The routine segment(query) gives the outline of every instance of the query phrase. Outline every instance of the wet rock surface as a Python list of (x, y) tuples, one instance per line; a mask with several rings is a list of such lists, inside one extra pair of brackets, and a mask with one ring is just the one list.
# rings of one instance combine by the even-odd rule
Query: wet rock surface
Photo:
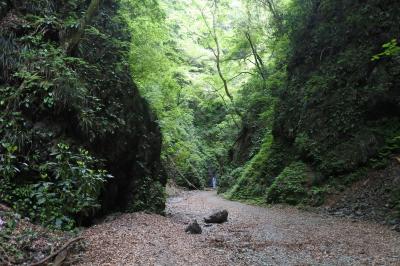
[[(87, 250), (82, 256), (82, 260), (76, 265), (210, 265), (210, 261), (214, 265), (400, 265), (400, 234), (385, 226), (370, 222), (359, 221), (355, 222), (351, 219), (301, 211), (295, 208), (278, 206), (267, 208), (246, 205), (241, 203), (224, 200), (211, 191), (198, 191), (196, 192), (185, 192), (180, 196), (172, 198), (168, 201), (167, 216), (139, 213), (121, 215), (118, 219), (89, 228), (83, 234), (87, 242)], [(230, 214), (227, 222), (206, 227), (201, 219), (215, 208), (226, 209)], [(202, 235), (186, 234), (183, 229), (196, 218), (203, 230)]]

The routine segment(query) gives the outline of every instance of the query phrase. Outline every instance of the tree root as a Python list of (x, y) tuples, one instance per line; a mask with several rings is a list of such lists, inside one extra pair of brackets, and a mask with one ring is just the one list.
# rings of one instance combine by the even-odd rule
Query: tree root
[(78, 241), (83, 239), (83, 237), (77, 237), (70, 240), (59, 249), (48, 256), (40, 261), (29, 265), (32, 266), (38, 266), (43, 265), (55, 257), (66, 249), (72, 244)]

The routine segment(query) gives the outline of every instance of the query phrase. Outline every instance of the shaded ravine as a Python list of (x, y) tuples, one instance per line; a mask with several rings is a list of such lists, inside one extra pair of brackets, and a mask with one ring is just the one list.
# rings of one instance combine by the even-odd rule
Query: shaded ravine
[[(230, 201), (221, 198), (211, 191), (198, 191), (194, 192), (184, 192), (181, 196), (169, 198), (166, 217), (146, 213), (123, 214), (115, 217), (109, 221), (89, 228), (83, 234), (87, 242), (87, 249), (78, 265), (225, 265), (302, 265), (306, 264), (319, 265), (363, 265), (368, 264), (391, 265), (400, 265), (400, 234), (390, 230), (386, 227), (368, 222), (357, 222), (353, 220), (322, 215), (306, 212), (290, 207), (279, 207), (263, 208)], [(224, 224), (205, 227), (202, 218), (214, 208), (226, 208), (229, 212), (229, 221)], [(192, 219), (197, 219), (203, 227), (203, 235), (189, 235), (184, 232), (185, 226)]]

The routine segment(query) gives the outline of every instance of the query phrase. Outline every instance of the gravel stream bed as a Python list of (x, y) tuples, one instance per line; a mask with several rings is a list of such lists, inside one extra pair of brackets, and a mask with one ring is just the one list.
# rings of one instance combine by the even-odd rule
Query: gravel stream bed
[[(292, 207), (275, 206), (270, 208), (263, 208), (230, 201), (221, 198), (211, 191), (193, 191), (168, 199), (167, 216), (139, 213), (118, 215), (88, 229), (83, 234), (87, 243), (86, 251), (77, 265), (400, 265), (400, 233), (391, 230), (387, 227), (369, 222), (365, 222), (302, 211)], [(212, 209), (226, 209), (230, 212), (228, 222), (220, 225), (205, 226), (203, 219)], [(191, 235), (184, 232), (185, 227), (193, 219), (197, 219), (204, 232), (200, 235)]]

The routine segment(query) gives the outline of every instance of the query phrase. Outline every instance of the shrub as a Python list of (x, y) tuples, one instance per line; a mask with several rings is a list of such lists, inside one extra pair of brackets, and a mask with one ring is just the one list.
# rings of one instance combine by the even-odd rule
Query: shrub
[(35, 182), (23, 184), (18, 184), (17, 180), (14, 180), (14, 172), (19, 170), (12, 164), (16, 158), (13, 154), (16, 150), (13, 145), (5, 145), (6, 153), (0, 155), (1, 160), (7, 162), (1, 166), (1, 172), (5, 174), (0, 185), (0, 195), (3, 201), (10, 205), (18, 212), (44, 225), (59, 229), (72, 229), (75, 224), (75, 218), (80, 218), (88, 216), (96, 209), (100, 206), (97, 200), (102, 188), (104, 182), (111, 177), (105, 170), (97, 169), (101, 166), (101, 162), (90, 155), (86, 150), (80, 149), (76, 152), (71, 150), (67, 144), (59, 143), (51, 155), (49, 161), (39, 166), (38, 169), (31, 169), (31, 171), (39, 171), (40, 175), (40, 179)]
[(142, 179), (138, 180), (134, 189), (133, 193), (134, 197), (131, 202), (128, 206), (128, 210), (134, 212), (141, 211), (145, 211), (163, 214), (165, 207), (165, 199), (166, 195), (164, 186), (159, 182), (155, 181), (149, 177), (145, 177)]
[(235, 184), (242, 174), (243, 170), (243, 167), (237, 167), (226, 174), (220, 177), (219, 180), (218, 189), (218, 193), (224, 193), (231, 187)]

